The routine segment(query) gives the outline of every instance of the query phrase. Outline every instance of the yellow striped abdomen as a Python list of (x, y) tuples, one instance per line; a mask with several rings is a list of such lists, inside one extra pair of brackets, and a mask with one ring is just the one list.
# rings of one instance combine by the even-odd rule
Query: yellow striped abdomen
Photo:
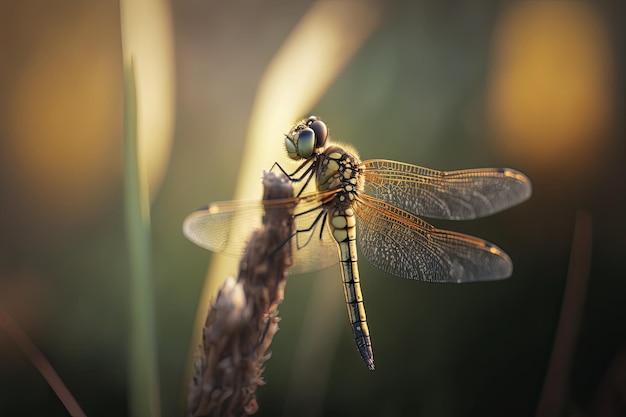
[(374, 370), (373, 354), (360, 285), (359, 274), (357, 262), (356, 232), (354, 212), (352, 208), (342, 209), (338, 208), (329, 212), (328, 223), (333, 236), (338, 243), (343, 286), (348, 313), (354, 337), (358, 350), (369, 369)]

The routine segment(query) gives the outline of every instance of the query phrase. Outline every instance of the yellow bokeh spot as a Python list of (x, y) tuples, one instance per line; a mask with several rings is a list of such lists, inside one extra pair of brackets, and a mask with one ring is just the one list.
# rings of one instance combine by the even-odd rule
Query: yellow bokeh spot
[(108, 207), (107, 203), (121, 179), (121, 80), (120, 65), (115, 59), (120, 50), (114, 39), (107, 39), (106, 23), (101, 19), (102, 7), (93, 6), (83, 9), (79, 15), (61, 25), (33, 25), (32, 37), (38, 41), (27, 53), (28, 58), (14, 77), (9, 89), (5, 92), (11, 104), (2, 121), (8, 134), (5, 146), (8, 158), (6, 167), (14, 192), (10, 202), (24, 233), (39, 238), (47, 232), (67, 231), (78, 228)]
[(512, 157), (541, 169), (557, 169), (565, 173), (591, 167), (597, 158), (611, 125), (613, 97), (611, 89), (613, 80), (611, 53), (606, 30), (598, 13), (590, 4), (576, 1), (546, 2), (512, 2), (501, 15), (494, 35), (493, 56), (488, 97), (488, 116), (498, 148)]
[[(122, 54), (119, 36), (119, 10), (105, 2), (88, 2), (67, 14), (51, 3), (44, 14), (35, 15), (26, 5), (21, 12), (32, 19), (28, 33), (20, 37), (19, 24), (9, 28), (17, 37), (16, 47), (23, 47), (15, 68), (9, 74), (8, 88), (3, 93), (10, 104), (0, 115), (2, 129), (6, 136), (3, 146), (3, 172), (8, 179), (9, 197), (5, 203), (16, 218), (12, 225), (26, 241), (40, 240), (47, 234), (68, 235), (99, 219), (104, 212), (117, 204), (123, 185), (123, 93)], [(171, 146), (173, 119), (173, 51), (170, 19), (165, 2), (130, 2), (136, 10), (128, 32), (136, 65), (138, 113), (138, 133), (140, 162), (149, 181), (151, 196), (156, 194), (166, 170)]]

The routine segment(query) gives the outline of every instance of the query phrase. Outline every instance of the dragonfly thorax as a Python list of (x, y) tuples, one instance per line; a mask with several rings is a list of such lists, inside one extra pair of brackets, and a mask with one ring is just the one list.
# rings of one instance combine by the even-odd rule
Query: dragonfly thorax
[(337, 195), (330, 204), (343, 208), (348, 208), (363, 190), (363, 185), (362, 170), (358, 156), (337, 145), (331, 145), (318, 155), (316, 179), (317, 181), (317, 187), (319, 191), (340, 190)]

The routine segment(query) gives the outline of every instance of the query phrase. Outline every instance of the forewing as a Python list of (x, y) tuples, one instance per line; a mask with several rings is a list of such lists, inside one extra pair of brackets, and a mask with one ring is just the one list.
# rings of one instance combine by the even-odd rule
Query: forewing
[(420, 216), (443, 219), (464, 220), (487, 216), (521, 203), (530, 197), (532, 190), (530, 181), (523, 173), (507, 168), (488, 168), (451, 171), (439, 171), (395, 161), (377, 159), (363, 162), (366, 191), (369, 195)]
[(187, 216), (183, 223), (183, 234), (193, 243), (211, 251), (237, 257), (242, 256), (250, 234), (261, 225), (264, 210), (261, 202), (243, 201), (214, 202), (207, 208), (201, 209), (193, 212)]
[(481, 239), (459, 233), (437, 229), (428, 223), (408, 212), (397, 208), (383, 201), (363, 195), (354, 206), (357, 217), (357, 240), (360, 253), (371, 263), (385, 272), (405, 278), (431, 282), (461, 282), (495, 280), (509, 277), (512, 273), (512, 263), (508, 255), (495, 245)]
[[(208, 208), (195, 211), (184, 220), (183, 227), (183, 233), (190, 241), (199, 246), (212, 251), (239, 258), (243, 255), (247, 243), (252, 232), (261, 226), (264, 207), (262, 201), (230, 201), (211, 204)], [(306, 196), (299, 199), (277, 200), (271, 200), (271, 205), (290, 204), (297, 203), (294, 220), (296, 230), (302, 231), (295, 234), (291, 241), (284, 244), (292, 244), (293, 267), (289, 270), (294, 274), (314, 271), (328, 267), (338, 262), (338, 251), (337, 246), (323, 221), (323, 216), (318, 218), (321, 208), (319, 199)]]

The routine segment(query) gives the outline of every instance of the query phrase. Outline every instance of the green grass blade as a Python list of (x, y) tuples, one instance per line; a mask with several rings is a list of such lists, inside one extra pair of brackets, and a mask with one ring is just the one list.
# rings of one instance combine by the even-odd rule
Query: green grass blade
[(156, 347), (155, 316), (151, 266), (151, 240), (149, 202), (146, 177), (139, 160), (137, 134), (137, 104), (135, 78), (132, 57), (129, 63), (125, 65), (124, 102), (124, 157), (125, 179), (125, 208), (127, 232), (127, 242), (130, 264), (130, 292), (129, 379), (129, 399), (130, 415), (134, 417), (160, 417), (159, 384)]

